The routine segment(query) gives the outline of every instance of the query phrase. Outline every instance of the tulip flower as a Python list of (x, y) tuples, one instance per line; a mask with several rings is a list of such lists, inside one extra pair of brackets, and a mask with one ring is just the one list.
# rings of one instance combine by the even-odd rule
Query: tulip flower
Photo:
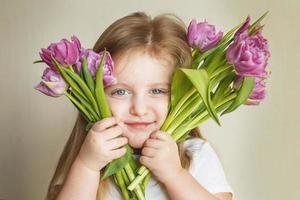
[[(251, 93), (249, 97), (245, 103), (243, 104), (248, 105), (256, 105), (260, 104), (260, 102), (264, 99), (266, 95), (266, 91), (265, 80), (264, 78), (256, 77), (255, 79), (255, 83)], [(241, 76), (237, 76), (234, 83), (234, 87), (237, 91), (240, 88), (243, 77)]]
[(199, 48), (200, 52), (204, 52), (213, 47), (219, 42), (223, 35), (223, 33), (221, 32), (216, 33), (215, 26), (208, 24), (206, 21), (197, 23), (197, 21), (196, 20), (192, 20), (189, 25), (188, 28), (187, 38), (188, 38), (189, 45), (194, 48)]
[(229, 63), (234, 65), (237, 74), (241, 76), (248, 76), (265, 77), (265, 69), (267, 65), (268, 59), (270, 55), (268, 48), (268, 43), (266, 39), (261, 35), (261, 32), (257, 32), (255, 35), (249, 36), (248, 31), (244, 29), (244, 32), (240, 33), (234, 40), (234, 41), (228, 48), (227, 52), (226, 57)]
[(56, 71), (50, 68), (46, 68), (43, 73), (42, 77), (42, 81), (34, 88), (41, 92), (49, 96), (56, 97), (62, 96), (64, 94), (68, 87), (67, 83), (63, 80), (62, 76)]
[(79, 61), (79, 57), (81, 46), (80, 42), (76, 36), (72, 36), (71, 38), (71, 42), (66, 39), (63, 39), (59, 42), (55, 43), (51, 43), (46, 49), (42, 48), (40, 53), (39, 53), (41, 58), (47, 65), (56, 70), (56, 69), (51, 59), (51, 54), (60, 64), (65, 65), (71, 65), (75, 64)]
[[(82, 69), (82, 64), (83, 56), (85, 56), (87, 61), (87, 65), (90, 73), (93, 79), (94, 80), (95, 80), (97, 71), (99, 66), (99, 64), (103, 55), (103, 52), (97, 53), (90, 49), (82, 49), (81, 52), (79, 61), (75, 66), (77, 73), (80, 74)], [(103, 69), (103, 75), (104, 87), (116, 83), (116, 79), (113, 75), (114, 67), (114, 63), (109, 52), (107, 52), (106, 55), (104, 62)]]

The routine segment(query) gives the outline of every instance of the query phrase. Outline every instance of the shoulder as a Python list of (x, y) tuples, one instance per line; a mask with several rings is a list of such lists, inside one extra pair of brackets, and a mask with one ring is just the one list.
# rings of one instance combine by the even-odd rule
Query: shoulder
[(190, 160), (196, 160), (194, 159), (200, 158), (202, 159), (206, 157), (212, 153), (213, 154), (215, 153), (209, 142), (200, 138), (190, 138), (192, 139), (188, 139), (183, 142), (183, 147), (186, 151), (187, 155), (192, 159)]
[(209, 142), (200, 138), (192, 138), (187, 140), (183, 142), (183, 147), (186, 151), (186, 154), (190, 157), (191, 161), (189, 171), (194, 178), (205, 188), (212, 193), (225, 192), (229, 192), (233, 193), (231, 187), (228, 183), (225, 174), (221, 161), (218, 156), (216, 152)]
[(219, 160), (216, 152), (212, 146), (209, 141), (201, 139), (202, 138), (190, 138), (192, 139), (188, 139), (183, 142), (183, 147), (186, 151), (186, 152), (190, 157), (192, 160), (201, 159), (201, 160), (206, 159), (215, 159)]

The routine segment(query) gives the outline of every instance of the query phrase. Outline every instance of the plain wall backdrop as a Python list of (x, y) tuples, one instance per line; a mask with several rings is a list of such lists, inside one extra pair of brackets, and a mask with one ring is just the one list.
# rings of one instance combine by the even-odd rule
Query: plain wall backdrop
[(50, 98), (33, 89), (39, 80), (46, 65), (32, 63), (39, 58), (38, 53), (42, 47), (47, 47), (51, 42), (55, 42), (63, 38), (69, 38), (74, 34), (79, 37), (83, 46), (91, 48), (105, 28), (115, 20), (135, 11), (145, 11), (152, 16), (165, 12), (173, 12), (183, 19), (187, 25), (193, 19), (206, 20), (210, 23), (216, 25), (217, 30), (227, 31), (232, 27), (244, 20), (249, 13), (254, 20), (268, 10), (269, 14), (264, 21), (264, 34), (269, 40), (271, 55), (269, 66), (272, 72), (267, 84), (268, 92), (266, 98), (260, 106), (255, 107), (243, 106), (237, 111), (221, 118), (222, 127), (218, 127), (213, 121), (206, 121), (201, 127), (203, 134), (210, 142), (218, 154), (225, 170), (227, 179), (235, 192), (235, 200), (300, 200), (299, 184), (300, 176), (300, 139), (298, 127), (300, 123), (298, 114), (300, 110), (299, 64), (300, 2), (295, 0), (254, 0), (250, 1), (230, 0), (212, 0), (208, 1), (198, 0), (183, 1), (179, 0), (150, 1), (129, 0), (125, 1), (101, 0), (89, 0), (85, 1), (73, 0), (0, 0), (0, 96), (0, 199), (11, 200), (39, 200), (44, 199), (49, 182), (53, 174), (58, 159), (74, 124), (77, 111), (66, 97), (56, 98)]

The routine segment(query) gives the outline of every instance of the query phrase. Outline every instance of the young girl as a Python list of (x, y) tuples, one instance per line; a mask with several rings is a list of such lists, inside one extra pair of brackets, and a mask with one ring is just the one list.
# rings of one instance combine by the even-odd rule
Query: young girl
[(99, 38), (94, 47), (94, 52), (100, 52), (105, 48), (110, 52), (115, 64), (114, 75), (118, 83), (106, 87), (105, 92), (114, 116), (96, 122), (88, 132), (84, 130), (87, 123), (79, 113), (71, 135), (63, 151), (48, 189), (47, 200), (57, 199), (62, 200), (114, 200), (123, 199), (111, 177), (101, 182), (100, 178), (104, 168), (110, 161), (123, 155), (126, 151), (124, 145), (128, 143), (134, 150), (134, 158), (151, 170), (152, 176), (146, 190), (146, 199), (161, 200), (165, 199), (180, 200), (190, 199), (205, 200), (232, 200), (233, 191), (227, 182), (220, 162), (215, 152), (206, 140), (201, 135), (198, 129), (191, 131), (188, 139), (178, 145), (172, 140), (171, 136), (159, 130), (167, 115), (170, 98), (170, 86), (173, 73), (177, 67), (188, 67), (191, 63), (191, 49), (188, 44), (186, 34), (186, 26), (180, 19), (173, 14), (161, 14), (153, 19), (144, 13), (138, 12), (122, 18), (110, 25)]

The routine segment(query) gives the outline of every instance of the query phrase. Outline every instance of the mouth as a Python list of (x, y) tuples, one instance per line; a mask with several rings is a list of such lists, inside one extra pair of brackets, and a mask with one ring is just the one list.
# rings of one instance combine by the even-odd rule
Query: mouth
[(150, 122), (129, 122), (131, 123), (127, 122), (129, 123), (125, 123), (126, 125), (133, 129), (139, 130), (143, 130), (147, 128), (152, 124), (155, 122), (148, 123)]

